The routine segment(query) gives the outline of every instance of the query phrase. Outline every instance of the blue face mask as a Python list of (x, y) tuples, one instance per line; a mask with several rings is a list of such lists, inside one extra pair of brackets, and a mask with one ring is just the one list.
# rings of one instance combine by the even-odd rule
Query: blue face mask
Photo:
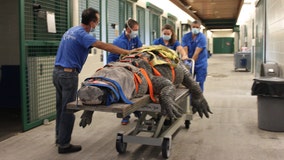
[(162, 35), (163, 40), (170, 40), (171, 39), (171, 35)]
[(196, 34), (200, 33), (200, 29), (198, 28), (192, 28), (192, 33), (196, 35)]

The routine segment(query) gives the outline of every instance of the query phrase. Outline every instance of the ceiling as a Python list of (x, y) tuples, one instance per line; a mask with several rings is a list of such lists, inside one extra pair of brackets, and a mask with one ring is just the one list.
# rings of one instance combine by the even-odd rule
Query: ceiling
[(187, 13), (192, 17), (197, 20), (201, 21), (203, 25), (206, 29), (210, 30), (211, 29), (233, 29), (237, 22), (238, 17), (242, 6), (244, 2), (244, 0), (169, 0), (172, 2), (177, 6)]

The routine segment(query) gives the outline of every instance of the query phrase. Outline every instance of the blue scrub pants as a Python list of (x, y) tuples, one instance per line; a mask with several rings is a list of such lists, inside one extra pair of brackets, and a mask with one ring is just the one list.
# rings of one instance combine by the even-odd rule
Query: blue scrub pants
[(204, 89), (204, 83), (206, 79), (207, 73), (207, 65), (206, 67), (196, 68), (195, 69), (195, 74), (196, 82), (198, 82), (200, 87), (203, 93)]

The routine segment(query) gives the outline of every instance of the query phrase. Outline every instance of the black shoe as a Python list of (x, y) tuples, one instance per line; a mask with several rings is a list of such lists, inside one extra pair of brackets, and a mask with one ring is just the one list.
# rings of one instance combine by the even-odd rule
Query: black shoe
[(141, 116), (141, 112), (137, 111), (134, 112), (135, 117), (137, 117), (139, 119)]
[(59, 145), (58, 149), (58, 153), (62, 154), (76, 152), (80, 151), (82, 148), (80, 145), (73, 145), (71, 144), (67, 147), (60, 147)]
[(172, 119), (165, 119), (164, 124), (166, 126), (168, 126), (172, 124)]

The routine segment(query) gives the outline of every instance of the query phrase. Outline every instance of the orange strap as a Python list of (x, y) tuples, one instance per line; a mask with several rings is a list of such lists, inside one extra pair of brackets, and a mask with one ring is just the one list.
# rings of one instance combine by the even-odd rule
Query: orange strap
[(155, 97), (154, 96), (154, 92), (152, 83), (146, 71), (142, 68), (140, 68), (141, 73), (145, 76), (145, 78), (147, 81), (149, 87), (149, 91), (150, 97), (153, 102), (157, 103), (157, 101)]
[(161, 76), (161, 74), (155, 67), (151, 66), (153, 71), (154, 75), (159, 76)]
[[(152, 65), (152, 68), (154, 75), (158, 76), (162, 76), (160, 72), (154, 67)], [(173, 66), (170, 66), (172, 74), (172, 82), (174, 82), (176, 77), (175, 75), (175, 71)]]
[(134, 79), (136, 91), (137, 94), (139, 87), (139, 86), (142, 82), (142, 80), (138, 74), (136, 73), (134, 73)]

